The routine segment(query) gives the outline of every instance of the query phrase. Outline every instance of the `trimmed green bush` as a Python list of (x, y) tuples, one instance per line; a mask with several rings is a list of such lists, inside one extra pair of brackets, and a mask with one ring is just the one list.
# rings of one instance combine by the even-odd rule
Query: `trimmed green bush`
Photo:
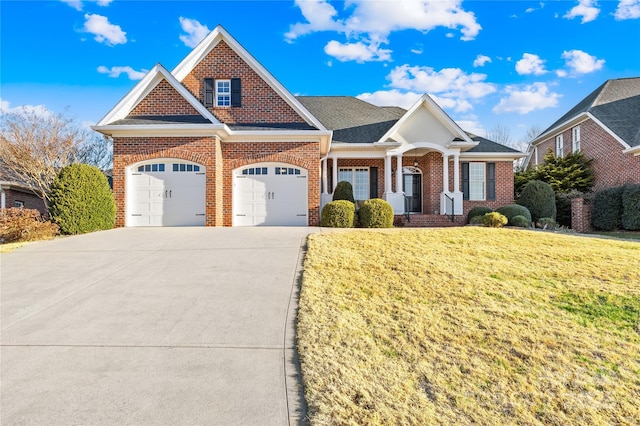
[(544, 218), (540, 218), (536, 223), (536, 227), (543, 229), (548, 229), (552, 230), (557, 228), (557, 224), (555, 220), (551, 218), (547, 217), (542, 217)]
[(364, 228), (393, 228), (394, 212), (392, 206), (386, 201), (382, 199), (376, 198), (365, 200), (360, 209), (358, 214), (360, 225)]
[(513, 226), (524, 228), (528, 228), (529, 227), (531, 222), (524, 216), (520, 215), (517, 215), (511, 218), (510, 224)]
[(628, 185), (624, 187), (622, 194), (622, 214), (621, 221), (622, 227), (626, 230), (632, 230), (630, 231), (640, 230), (640, 185)]
[(511, 225), (518, 226), (512, 223), (513, 218), (517, 216), (523, 216), (530, 224), (532, 220), (531, 214), (527, 208), (521, 205), (517, 204), (511, 204), (504, 206), (497, 209), (495, 211), (505, 216), (508, 220), (508, 224)]
[(325, 227), (342, 228), (350, 228), (354, 227), (355, 211), (354, 203), (347, 200), (338, 200), (327, 203), (322, 210), (321, 226)]
[(59, 229), (57, 225), (43, 219), (39, 211), (34, 209), (14, 208), (0, 209), (0, 243), (5, 243), (42, 240), (50, 239), (58, 235)]
[(484, 225), (484, 215), (482, 216), (475, 216), (470, 219), (469, 224), (472, 225)]
[(491, 212), (483, 215), (483, 224), (488, 227), (501, 227), (507, 224), (508, 220), (506, 216), (497, 212)]
[(350, 182), (346, 181), (341, 181), (337, 183), (335, 190), (334, 188), (333, 196), (332, 200), (335, 201), (342, 200), (346, 200), (355, 203), (352, 186)]
[(52, 185), (50, 196), (51, 201), (49, 210), (51, 218), (60, 228), (61, 232), (65, 234), (79, 234), (101, 230), (112, 229), (115, 223), (115, 201), (106, 177), (97, 167), (84, 164), (73, 164), (62, 169)]
[(598, 230), (609, 231), (620, 229), (622, 223), (623, 201), (623, 193), (624, 187), (615, 187), (602, 190), (596, 193), (593, 200), (592, 213), (592, 226)]
[(552, 217), (555, 221), (556, 215), (556, 210), (555, 193), (550, 185), (542, 181), (534, 180), (525, 185), (517, 202), (519, 204), (526, 207), (530, 212), (532, 220), (535, 221), (542, 217)]
[(488, 213), (492, 212), (494, 210), (490, 208), (483, 206), (473, 207), (468, 213), (467, 216), (467, 222), (471, 224), (471, 220), (475, 217), (481, 217)]

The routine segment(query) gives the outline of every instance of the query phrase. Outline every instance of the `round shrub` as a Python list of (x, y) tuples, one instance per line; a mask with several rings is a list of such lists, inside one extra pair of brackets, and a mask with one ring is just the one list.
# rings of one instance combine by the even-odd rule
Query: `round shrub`
[(515, 215), (517, 216), (512, 217), (510, 223), (513, 226), (524, 228), (528, 228), (529, 227), (531, 222), (524, 216), (520, 215)]
[(358, 214), (360, 225), (364, 228), (393, 228), (394, 212), (392, 206), (387, 201), (377, 198), (365, 200), (360, 209)]
[(114, 198), (106, 177), (97, 167), (84, 164), (73, 164), (62, 169), (53, 183), (51, 187), (49, 212), (52, 220), (60, 227), (60, 231), (65, 234), (79, 234), (101, 230), (112, 229), (115, 223), (115, 205)]
[(640, 185), (628, 185), (624, 187), (622, 199), (622, 207), (623, 207), (621, 219), (622, 226), (626, 230), (635, 231), (640, 230)]
[(549, 217), (555, 220), (556, 215), (555, 192), (549, 184), (538, 180), (535, 180), (528, 183), (523, 189), (518, 200), (518, 204), (527, 207), (531, 215), (532, 220), (535, 221), (542, 217)]
[(518, 226), (513, 223), (513, 218), (517, 216), (523, 216), (530, 224), (532, 220), (531, 214), (528, 209), (524, 206), (517, 204), (510, 204), (499, 208), (495, 211), (507, 217), (509, 225)]
[(322, 210), (321, 226), (325, 227), (344, 228), (350, 228), (354, 227), (355, 211), (355, 207), (352, 202), (345, 200), (339, 200), (327, 203)]
[(538, 228), (544, 229), (548, 229), (552, 230), (557, 228), (557, 224), (555, 220), (551, 218), (547, 217), (543, 217), (538, 220), (536, 224)]
[(484, 225), (484, 215), (482, 216), (475, 216), (470, 219), (469, 224), (472, 225)]
[(621, 220), (623, 209), (623, 193), (624, 187), (615, 187), (603, 190), (596, 193), (593, 200), (592, 213), (592, 224), (594, 228), (604, 231), (611, 231), (621, 228)]
[(483, 215), (483, 224), (488, 227), (502, 227), (508, 223), (508, 218), (503, 215), (497, 212), (491, 212)]
[(346, 200), (355, 203), (352, 186), (350, 182), (346, 181), (341, 181), (337, 183), (335, 190), (334, 188), (333, 196), (332, 200), (335, 201), (342, 200)]
[(475, 207), (470, 210), (467, 215), (467, 222), (471, 224), (471, 220), (475, 217), (481, 217), (485, 215), (487, 213), (489, 213), (493, 211), (491, 208), (483, 206), (478, 206), (480, 207)]

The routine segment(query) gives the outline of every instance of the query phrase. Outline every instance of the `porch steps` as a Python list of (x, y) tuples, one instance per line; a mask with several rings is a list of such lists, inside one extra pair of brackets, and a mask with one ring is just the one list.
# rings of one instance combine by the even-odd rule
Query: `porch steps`
[(411, 214), (408, 221), (406, 215), (395, 216), (395, 225), (398, 227), (410, 227), (414, 228), (427, 227), (449, 227), (464, 226), (464, 216), (455, 216), (455, 220), (453, 223), (450, 216), (446, 216), (433, 214)]

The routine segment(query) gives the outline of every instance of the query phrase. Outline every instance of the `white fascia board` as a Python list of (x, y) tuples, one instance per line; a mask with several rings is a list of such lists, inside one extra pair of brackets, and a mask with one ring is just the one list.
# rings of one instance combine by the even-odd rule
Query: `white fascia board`
[(183, 85), (160, 64), (156, 64), (130, 92), (121, 99), (111, 111), (97, 123), (96, 127), (101, 127), (117, 120), (126, 118), (139, 102), (143, 100), (164, 78), (194, 109), (204, 117), (213, 123), (218, 124), (219, 122)]
[(378, 142), (383, 142), (387, 140), (403, 126), (415, 112), (420, 107), (425, 106), (444, 127), (449, 129), (453, 134), (458, 136), (466, 142), (470, 144), (476, 143), (469, 138), (469, 137), (444, 111), (426, 92), (379, 140)]
[(327, 130), (302, 104), (235, 39), (220, 25), (218, 25), (175, 67), (172, 73), (178, 81), (182, 81), (213, 48), (222, 40), (241, 58), (277, 93), (309, 124), (321, 130)]
[(623, 153), (628, 154), (632, 154), (635, 156), (640, 156), (640, 144), (639, 146), (631, 147), (627, 149), (623, 150)]
[(534, 139), (530, 142), (530, 146), (537, 145), (551, 137), (555, 136), (554, 134), (562, 131), (562, 132), (581, 123), (585, 121), (589, 118), (591, 118), (591, 113), (584, 112), (576, 116), (571, 119), (566, 121), (547, 131), (539, 135)]
[(524, 157), (528, 154), (524, 153), (460, 153), (460, 160), (484, 160), (491, 161), (489, 160), (500, 161), (510, 161), (519, 159)]
[(135, 137), (158, 136), (176, 137), (185, 136), (200, 136), (207, 137), (214, 136), (220, 133), (223, 129), (222, 125), (208, 124), (182, 124), (178, 126), (167, 124), (162, 125), (110, 125), (98, 126), (100, 125), (91, 126), (92, 129), (104, 134), (117, 137)]
[(449, 149), (459, 149), (461, 150), (466, 149), (470, 149), (477, 146), (479, 142), (472, 141), (472, 143), (464, 142), (453, 142), (453, 141), (446, 147)]
[(603, 124), (603, 123), (590, 113), (587, 113), (588, 117), (590, 118), (606, 131), (608, 133), (625, 148), (625, 150), (629, 149), (632, 147), (627, 143), (615, 133), (607, 126)]

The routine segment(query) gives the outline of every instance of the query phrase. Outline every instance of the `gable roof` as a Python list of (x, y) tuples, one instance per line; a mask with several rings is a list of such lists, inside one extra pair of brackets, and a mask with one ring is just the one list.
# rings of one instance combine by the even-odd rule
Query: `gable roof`
[(221, 124), (165, 67), (158, 63), (96, 124), (93, 128), (98, 131), (101, 126), (114, 125), (115, 123), (124, 124), (121, 120), (125, 120), (131, 112), (161, 81), (165, 80), (199, 113), (207, 124)]
[(172, 73), (178, 81), (183, 81), (191, 72), (209, 53), (219, 42), (223, 41), (259, 76), (299, 115), (305, 120), (307, 124), (319, 130), (326, 130), (318, 120), (270, 73), (237, 41), (220, 25), (218, 25), (172, 70)]
[(608, 80), (583, 99), (569, 111), (558, 119), (535, 139), (531, 144), (536, 144), (578, 117), (585, 115), (593, 117), (614, 134), (629, 147), (640, 147), (640, 77)]
[(507, 153), (522, 154), (520, 151), (482, 137), (475, 135), (471, 133), (467, 132), (467, 134), (473, 141), (478, 143), (478, 145), (466, 151), (466, 153)]

